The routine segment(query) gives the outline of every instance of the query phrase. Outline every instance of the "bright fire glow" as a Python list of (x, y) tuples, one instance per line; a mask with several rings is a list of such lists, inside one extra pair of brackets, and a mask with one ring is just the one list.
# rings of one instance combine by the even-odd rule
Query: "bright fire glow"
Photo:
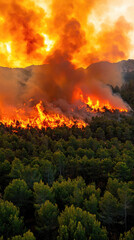
[(44, 41), (46, 48), (46, 52), (48, 52), (52, 49), (54, 45), (54, 41), (49, 39), (48, 35), (46, 34), (41, 34), (44, 36), (45, 40)]
[[(95, 1), (77, 0), (63, 0), (58, 2), (55, 0), (38, 0), (40, 1), (30, 0), (16, 1), (8, 0), (8, 2), (1, 0), (0, 3), (0, 55), (0, 66), (9, 67), (25, 67), (31, 65), (42, 64), (46, 62), (48, 56), (53, 54), (56, 50), (60, 50), (64, 54), (68, 55), (70, 61), (76, 65), (76, 67), (86, 67), (90, 64), (97, 61), (107, 61), (114, 62), (131, 57), (133, 50), (134, 41), (133, 4), (133, 0), (113, 0)], [(9, 59), (7, 52), (11, 55)], [(3, 46), (7, 44), (7, 48)]]
[(96, 111), (105, 112), (105, 108), (106, 109), (112, 112), (115, 110), (119, 110), (121, 112), (128, 112), (128, 109), (123, 108), (125, 109), (115, 107), (110, 105), (108, 102), (100, 102), (99, 100), (95, 100), (97, 101), (93, 103), (93, 102), (89, 96), (88, 95), (87, 102), (85, 102), (91, 109), (92, 111)]
[(81, 102), (85, 104), (90, 108), (86, 110), (90, 112), (105, 112), (107, 108), (110, 112), (115, 112), (113, 111), (118, 110), (120, 112), (128, 112), (128, 109), (126, 108), (119, 107), (112, 105), (106, 100), (101, 100), (97, 99), (97, 96), (93, 96), (83, 95), (82, 90), (80, 88), (76, 88), (75, 92), (74, 90), (73, 102), (74, 100), (78, 101), (76, 100), (81, 100)]
[[(134, 43), (133, 0), (105, 0), (101, 1), (95, 0), (90, 1), (84, 0), (51, 0), (24, 0), (20, 1), (4, 0), (0, 0), (0, 67), (8, 67), (10, 70), (0, 68), (0, 113), (1, 121), (8, 125), (18, 125), (25, 128), (28, 126), (43, 128), (49, 127), (54, 128), (66, 124), (69, 128), (75, 124), (79, 127), (86, 126), (86, 124), (83, 120), (87, 113), (96, 112), (103, 112), (107, 109), (112, 112), (117, 109), (121, 112), (127, 112), (128, 110), (123, 101), (120, 97), (115, 98), (119, 100), (117, 104), (113, 96), (109, 97), (107, 93), (103, 95), (99, 86), (95, 92), (95, 84), (94, 89), (90, 89), (90, 75), (86, 75), (83, 68), (87, 68), (90, 64), (101, 61), (117, 62), (128, 58), (132, 56)], [(44, 111), (43, 104), (46, 100), (48, 104), (56, 102), (57, 109)], [(26, 99), (34, 98), (35, 103), (40, 102), (35, 106), (30, 99), (31, 105), (29, 108), (25, 105), (22, 109), (18, 108), (18, 104), (22, 105)], [(86, 93), (80, 89), (75, 91), (76, 86), (85, 86), (81, 89), (87, 89), (91, 94)], [(81, 102), (79, 106), (71, 107), (75, 101)], [(39, 66), (34, 68), (30, 65), (44, 65), (39, 71)], [(82, 109), (80, 115), (74, 108)], [(11, 69), (12, 68), (24, 68), (30, 66), (30, 68), (23, 69)], [(79, 82), (85, 81), (83, 85)], [(104, 79), (94, 79), (100, 81)], [(110, 84), (105, 80), (105, 84)], [(11, 81), (10, 74), (13, 76)], [(112, 91), (108, 93), (112, 95)], [(63, 107), (64, 102), (66, 106)]]
[(83, 121), (79, 119), (69, 118), (61, 114), (55, 113), (45, 113), (44, 110), (43, 106), (41, 101), (35, 106), (37, 107), (33, 108), (30, 109), (28, 114), (29, 116), (26, 115), (25, 109), (26, 108), (17, 110), (12, 108), (11, 111), (11, 116), (9, 112), (5, 114), (6, 113), (1, 114), (3, 115), (2, 123), (8, 126), (11, 126), (16, 127), (16, 126), (24, 128), (31, 127), (36, 127), (40, 129), (49, 127), (53, 129), (54, 128), (58, 127), (62, 127), (65, 125), (68, 127), (73, 127), (71, 126), (75, 125), (80, 128), (85, 127), (86, 127), (87, 124)]
[(11, 48), (10, 43), (6, 43), (7, 51), (9, 53), (11, 53)]
[[(11, 52), (11, 43), (4, 43), (0, 42), (0, 51), (1, 53), (5, 53), (5, 52), (10, 54)], [(8, 59), (8, 56), (7, 57)]]

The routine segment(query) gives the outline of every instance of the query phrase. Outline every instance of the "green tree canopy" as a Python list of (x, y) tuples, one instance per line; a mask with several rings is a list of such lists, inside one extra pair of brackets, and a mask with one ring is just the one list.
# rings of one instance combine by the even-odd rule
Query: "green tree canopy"
[(133, 240), (134, 238), (134, 226), (132, 229), (125, 233), (120, 235), (120, 236), (119, 240)]
[(80, 208), (76, 208), (72, 205), (71, 207), (66, 207), (59, 217), (59, 233), (58, 240), (64, 240), (62, 239), (69, 240), (74, 240), (74, 239), (78, 240), (84, 238), (82, 239), (101, 240), (106, 240), (107, 238), (107, 234), (105, 229), (100, 227), (100, 222), (96, 221), (95, 215), (93, 215), (88, 212), (84, 211)]
[(58, 215), (59, 211), (58, 210), (57, 205), (52, 204), (48, 199), (44, 204), (42, 204), (40, 208), (37, 211), (36, 217), (37, 225), (37, 230), (42, 238), (45, 234), (48, 239), (51, 239), (52, 235), (52, 232), (55, 231), (58, 225)]
[(31, 190), (29, 190), (27, 185), (25, 181), (23, 180), (17, 179), (13, 179), (13, 181), (5, 188), (4, 195), (4, 199), (12, 202), (17, 206), (19, 207), (23, 207), (27, 205), (30, 198), (31, 198), (32, 194)]
[(104, 224), (109, 225), (113, 224), (117, 221), (118, 209), (118, 201), (110, 192), (106, 191), (104, 195), (101, 199), (99, 203), (100, 208), (101, 212), (100, 216), (102, 221)]
[(23, 232), (23, 223), (22, 218), (19, 217), (19, 209), (10, 202), (6, 201), (0, 200), (0, 236), (3, 236), (5, 240), (9, 237), (10, 237), (14, 236)]
[(41, 205), (41, 204), (45, 203), (46, 200), (48, 200), (52, 202), (54, 202), (54, 195), (52, 191), (52, 187), (51, 189), (48, 185), (45, 185), (41, 180), (39, 183), (35, 182), (34, 185), (33, 190), (34, 188), (34, 194), (35, 202), (37, 205)]
[(13, 238), (7, 240), (11, 240), (36, 240), (36, 239), (31, 231), (30, 230), (28, 231), (27, 232), (23, 234), (23, 236), (20, 235), (12, 237)]

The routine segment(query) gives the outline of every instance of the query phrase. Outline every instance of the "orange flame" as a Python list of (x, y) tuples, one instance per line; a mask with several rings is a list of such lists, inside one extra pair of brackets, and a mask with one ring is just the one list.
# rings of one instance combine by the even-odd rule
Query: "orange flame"
[[(2, 107), (1, 105), (1, 110), (2, 118), (0, 121), (3, 124), (7, 126), (19, 127), (24, 128), (32, 127), (36, 127), (40, 129), (45, 128), (45, 129), (49, 127), (53, 129), (57, 127), (61, 127), (66, 125), (66, 126), (70, 128), (75, 125), (79, 128), (87, 127), (87, 123), (79, 117), (80, 118), (68, 117), (60, 113), (56, 113), (52, 111), (46, 112), (44, 108), (43, 109), (43, 104), (41, 100), (35, 107), (31, 107), (26, 110), (26, 104), (24, 104), (24, 107), (17, 110), (16, 109), (16, 108), (11, 107), (11, 110), (8, 106), (7, 111), (6, 113), (5, 111), (5, 107), (3, 111), (2, 112)], [(80, 109), (84, 109), (84, 110), (87, 114), (89, 113), (104, 112), (107, 110), (106, 109), (112, 112), (114, 112), (114, 110), (118, 110), (120, 112), (128, 112), (128, 108), (121, 108), (115, 107), (111, 105), (106, 100), (105, 102), (101, 101), (95, 97), (88, 96), (84, 96), (80, 88), (79, 88), (74, 92), (73, 101), (80, 100), (81, 102), (78, 108)], [(70, 112), (74, 113), (74, 111), (73, 107), (70, 111)], [(30, 99), (29, 102), (33, 102), (33, 99)]]
[(16, 1), (8, 0), (8, 2), (1, 0), (0, 5), (0, 66), (11, 67), (25, 67), (31, 65), (41, 64), (47, 61), (47, 57), (52, 54), (57, 50), (59, 50), (73, 63), (77, 66), (85, 67), (94, 62), (103, 60), (112, 61), (118, 61), (129, 57), (134, 48), (131, 43), (130, 32), (133, 37), (132, 25), (133, 23), (133, 19), (129, 13), (126, 13), (126, 9), (132, 5), (132, 0), (129, 0), (123, 4), (117, 1), (112, 1), (112, 7), (110, 0), (101, 2), (97, 0), (92, 1), (80, 0), (59, 0), (57, 5), (57, 0), (42, 1), (28, 0)]
[(30, 115), (31, 116), (27, 117), (24, 109), (20, 109), (17, 111), (14, 109), (12, 109), (12, 116), (10, 116), (8, 112), (8, 114), (3, 114), (3, 119), (2, 117), (1, 123), (6, 125), (9, 126), (18, 127), (16, 126), (23, 128), (32, 127), (36, 127), (40, 129), (44, 128), (48, 128), (48, 127), (52, 128), (61, 127), (65, 125), (70, 128), (71, 127), (75, 125), (79, 128), (86, 127), (87, 124), (83, 121), (79, 119), (69, 118), (61, 114), (55, 113), (45, 113), (44, 110), (41, 100), (36, 106), (36, 108), (30, 109)]
[(81, 100), (81, 102), (87, 105), (90, 109), (87, 109), (87, 111), (94, 112), (105, 112), (106, 110), (106, 109), (112, 112), (115, 112), (113, 111), (118, 110), (120, 112), (128, 112), (128, 109), (127, 108), (123, 108), (111, 105), (106, 99), (105, 101), (97, 99), (97, 96), (90, 96), (86, 95), (84, 96), (81, 89), (80, 88), (76, 88), (73, 95), (73, 101), (77, 100)]
[(93, 103), (93, 102), (89, 96), (88, 95), (87, 102), (85, 102), (91, 109), (92, 111), (97, 112), (95, 111), (105, 112), (105, 108), (110, 111), (113, 112), (115, 110), (119, 110), (121, 112), (128, 112), (128, 109), (125, 109), (116, 107), (116, 109), (113, 105), (112, 107), (108, 102), (101, 102), (98, 100), (97, 99), (95, 103)]
[[(104, 0), (103, 3), (99, 0), (58, 0), (58, 5), (56, 0), (24, 0), (20, 1), (12, 0), (0, 0), (0, 66), (9, 67), (21, 68), (32, 65), (50, 64), (44, 75), (41, 73), (35, 77), (32, 68), (30, 72), (25, 68), (25, 81), (18, 81), (19, 70), (16, 79), (14, 76), (12, 81), (5, 81), (7, 74), (6, 69), (0, 79), (1, 122), (8, 125), (19, 126), (25, 128), (28, 126), (42, 128), (62, 126), (65, 125), (69, 127), (76, 125), (79, 127), (87, 126), (82, 117), (71, 117), (66, 114), (60, 113), (53, 111), (44, 112), (43, 106), (41, 101), (34, 107), (27, 110), (27, 106), (17, 110), (17, 103), (23, 102), (25, 98), (28, 99), (35, 97), (36, 101), (42, 100), (53, 101), (61, 98), (67, 102), (67, 104), (71, 104), (72, 93), (77, 83), (84, 80), (78, 76), (81, 71), (74, 73), (75, 69), (80, 67), (87, 68), (92, 62), (105, 61), (114, 62), (128, 58), (133, 51), (133, 44), (130, 39), (133, 39), (133, 11), (130, 15), (126, 11), (127, 7), (131, 8), (132, 0), (124, 1), (123, 5), (119, 0), (113, 0), (111, 5), (111, 0)], [(114, 104), (106, 99), (102, 99), (98, 94), (86, 94), (80, 89), (75, 92), (75, 96), (73, 100), (80, 100), (81, 104), (78, 109), (84, 108), (86, 113), (99, 111), (104, 112), (106, 108), (112, 112), (116, 109), (122, 112), (128, 112), (127, 108)], [(20, 85), (24, 85), (22, 90), (20, 90)], [(28, 80), (34, 78), (32, 83)], [(11, 87), (11, 96), (9, 98), (10, 92)], [(25, 96), (20, 97), (21, 93)], [(24, 88), (27, 83), (28, 87)], [(6, 84), (9, 85), (8, 90)], [(11, 107), (8, 106), (12, 103)]]

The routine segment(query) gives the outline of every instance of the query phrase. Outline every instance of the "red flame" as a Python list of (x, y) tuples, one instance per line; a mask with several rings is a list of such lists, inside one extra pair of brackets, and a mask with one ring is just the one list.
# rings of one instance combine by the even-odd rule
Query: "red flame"
[[(41, 101), (35, 106), (37, 107), (30, 108), (26, 113), (25, 104), (23, 109), (21, 109), (21, 108), (17, 110), (13, 108), (11, 108), (11, 112), (6, 113), (2, 113), (2, 117), (1, 122), (2, 123), (8, 126), (18, 127), (25, 128), (32, 127), (36, 127), (40, 129), (49, 127), (53, 129), (57, 127), (61, 127), (65, 125), (70, 128), (75, 125), (79, 128), (85, 127), (88, 125), (87, 124), (84, 120), (72, 117), (68, 117), (62, 114), (58, 113), (49, 112), (45, 112), (42, 101)], [(105, 108), (112, 112), (117, 109), (120, 112), (128, 112), (128, 109), (116, 108), (112, 106), (107, 102), (101, 102), (94, 97), (93, 96), (94, 101), (93, 99), (92, 101), (92, 97), (88, 96), (85, 97), (82, 92), (81, 89), (77, 89), (77, 91), (73, 100), (80, 100), (81, 104), (79, 105), (79, 109), (84, 109), (87, 113), (96, 112), (105, 112)], [(69, 110), (73, 113), (74, 109)]]
[(29, 117), (27, 117), (25, 110), (26, 109), (20, 109), (18, 110), (12, 109), (12, 117), (9, 113), (7, 114), (3, 114), (3, 117), (1, 121), (4, 124), (8, 126), (11, 126), (15, 127), (17, 126), (23, 128), (32, 127), (36, 127), (40, 129), (49, 127), (52, 128), (61, 127), (65, 125), (70, 128), (74, 125), (75, 125), (79, 128), (86, 127), (87, 124), (83, 121), (79, 119), (69, 118), (61, 114), (55, 113), (45, 113), (44, 110), (42, 102), (40, 101), (36, 106), (35, 108), (30, 109)]
[(118, 110), (120, 112), (128, 112), (128, 109), (126, 108), (117, 107), (116, 105), (116, 107), (112, 105), (106, 100), (104, 101), (97, 98), (97, 96), (92, 96), (94, 95), (89, 96), (87, 95), (83, 95), (82, 90), (80, 88), (76, 88), (73, 95), (73, 101), (77, 100), (81, 100), (81, 102), (85, 104), (90, 107), (89, 108), (87, 111), (94, 112), (105, 112), (106, 109), (112, 112), (115, 112), (113, 111)]
[[(133, 51), (133, 45), (131, 41), (130, 35), (133, 29), (133, 18), (125, 14), (128, 4), (127, 2), (122, 4), (117, 1), (112, 2), (112, 7), (110, 0), (106, 1), (100, 1), (94, 0), (90, 1), (84, 0), (59, 0), (57, 5), (57, 0), (37, 0), (8, 1), (0, 0), (0, 66), (11, 68), (21, 67), (21, 68), (33, 65), (40, 65), (45, 64), (42, 69), (37, 68), (15, 69), (9, 70), (0, 68), (0, 110), (1, 122), (8, 125), (16, 126), (16, 124), (24, 128), (28, 126), (41, 128), (44, 127), (49, 127), (53, 128), (65, 125), (69, 127), (76, 125), (79, 127), (87, 126), (83, 119), (88, 117), (91, 112), (104, 112), (105, 108), (112, 112), (116, 109), (122, 112), (127, 112), (128, 110), (123, 101), (118, 98), (119, 102), (115, 105), (116, 97), (111, 102), (108, 93), (112, 96), (112, 92), (107, 91), (104, 95), (100, 85), (96, 92), (96, 85), (92, 89), (91, 83), (95, 78), (96, 84), (101, 80), (105, 84), (113, 85), (118, 85), (119, 74), (115, 74), (116, 78), (111, 75), (112, 71), (106, 70), (110, 76), (110, 83), (106, 76), (103, 80), (103, 76), (97, 73), (93, 79), (91, 77), (93, 69), (88, 69), (86, 73), (83, 71), (92, 63), (102, 61), (116, 62), (128, 58)], [(59, 111), (55, 108), (44, 111), (42, 102), (53, 103), (60, 100), (68, 105), (70, 113), (62, 108), (61, 105), (56, 105)], [(26, 104), (22, 108), (18, 108), (18, 104), (22, 105), (27, 99), (31, 99), (31, 107), (29, 108)], [(85, 87), (73, 91), (77, 84)], [(33, 108), (32, 101), (33, 95), (37, 105)], [(83, 88), (87, 88), (91, 94), (83, 92)], [(79, 101), (79, 106), (74, 104), (75, 101)], [(74, 110), (76, 106), (81, 113)], [(73, 93), (73, 103), (71, 102), (72, 98)]]

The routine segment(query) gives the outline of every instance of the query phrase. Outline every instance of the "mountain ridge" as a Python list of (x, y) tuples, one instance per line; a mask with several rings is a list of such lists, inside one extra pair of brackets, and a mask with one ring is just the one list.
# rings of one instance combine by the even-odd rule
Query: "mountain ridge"
[[(87, 78), (91, 81), (98, 80), (105, 84), (108, 84), (113, 86), (114, 88), (116, 85), (121, 86), (123, 83), (125, 74), (129, 73), (134, 72), (134, 60), (132, 59), (127, 59), (129, 60), (124, 60), (116, 63), (104, 62), (100, 62), (94, 63), (89, 66), (85, 69), (82, 68), (74, 69), (73, 70), (77, 72), (77, 76), (82, 77), (83, 77), (83, 74), (87, 74)], [(20, 86), (25, 86), (28, 81), (34, 76), (37, 80), (39, 76), (43, 79), (47, 78), (45, 77), (50, 77), (51, 71), (51, 65), (47, 64), (43, 64), (45, 65), (32, 65), (28, 67), (24, 68), (14, 68), (0, 67), (0, 80), (1, 90), (4, 84), (4, 88), (6, 91), (7, 84), (13, 85), (15, 88)], [(58, 69), (58, 75), (60, 72), (60, 66), (63, 74), (64, 70), (64, 67), (62, 71), (62, 67), (64, 66), (64, 62), (62, 66), (58, 65), (54, 66), (55, 73), (54, 73), (52, 68), (52, 76), (54, 79), (54, 74), (57, 75), (57, 67)], [(72, 69), (70, 66), (67, 68), (65, 63), (65, 74), (69, 70), (71, 75), (72, 73)]]
[[(92, 66), (106, 65), (110, 64), (109, 65), (117, 66), (123, 70), (123, 72), (129, 72), (134, 71), (134, 59), (127, 59), (129, 60), (124, 60), (117, 62), (113, 63), (115, 62), (104, 61), (102, 61), (96, 62), (91, 64), (86, 68), (85, 69), (87, 69), (91, 67), (92, 69)], [(35, 67), (41, 67), (49, 65), (50, 64), (43, 64), (39, 65), (30, 65), (24, 68), (20, 68), (18, 67), (14, 68), (2, 66), (0, 66), (1, 69), (6, 69), (4, 70), (8, 69), (13, 70), (28, 69)], [(84, 69), (85, 68), (80, 67), (81, 68), (76, 68), (79, 69)]]

